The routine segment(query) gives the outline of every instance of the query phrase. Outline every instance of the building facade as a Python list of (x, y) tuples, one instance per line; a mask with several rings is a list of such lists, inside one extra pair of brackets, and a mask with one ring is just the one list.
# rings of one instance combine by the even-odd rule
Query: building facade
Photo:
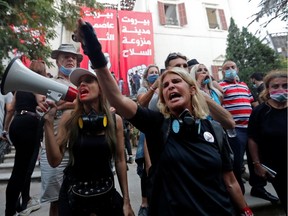
[[(236, 7), (237, 1), (227, 0), (125, 0), (112, 0), (110, 1), (100, 0), (98, 1), (104, 3), (106, 8), (113, 8), (119, 10), (131, 10), (139, 12), (149, 12), (152, 14), (154, 38), (154, 61), (160, 68), (164, 68), (164, 62), (167, 56), (171, 52), (179, 52), (185, 55), (190, 59), (194, 58), (208, 67), (216, 80), (221, 79), (221, 73), (217, 72), (225, 59), (226, 42), (231, 14), (231, 10)], [(57, 30), (59, 36), (56, 40), (52, 42), (52, 48), (56, 48), (62, 43), (74, 43), (71, 39), (71, 33), (66, 31), (61, 25)], [(79, 43), (74, 45), (79, 48)]]

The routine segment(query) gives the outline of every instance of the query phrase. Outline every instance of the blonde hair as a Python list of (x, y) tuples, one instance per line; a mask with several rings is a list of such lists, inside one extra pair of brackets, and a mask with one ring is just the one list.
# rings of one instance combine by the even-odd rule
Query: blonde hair
[(272, 80), (276, 78), (288, 78), (287, 71), (283, 70), (274, 70), (272, 71), (271, 71), (265, 76), (263, 80), (265, 88), (264, 89), (260, 94), (259, 96), (260, 102), (265, 102), (269, 99), (270, 99), (269, 89), (269, 85)]
[[(209, 78), (207, 78), (211, 81), (207, 84), (208, 88), (208, 89), (213, 90), (217, 95), (219, 99), (222, 97), (223, 97), (223, 95), (218, 89), (214, 87), (213, 82), (213, 81), (209, 72), (208, 70), (208, 72)], [(193, 80), (197, 81), (196, 76), (197, 71), (201, 65), (205, 66), (207, 68), (204, 64), (197, 64), (193, 66), (190, 71), (190, 76), (191, 76)]]
[(184, 68), (176, 67), (175, 67), (165, 71), (161, 76), (160, 80), (159, 91), (159, 97), (158, 106), (160, 111), (165, 117), (169, 117), (171, 115), (170, 111), (165, 102), (163, 94), (163, 81), (167, 74), (175, 74), (179, 76), (190, 86), (195, 86), (195, 95), (191, 96), (192, 112), (193, 115), (197, 118), (202, 119), (206, 119), (209, 114), (209, 109), (204, 96), (203, 94), (197, 86), (195, 82), (187, 72)]
[[(74, 164), (74, 160), (73, 151), (72, 153), (73, 146), (77, 139), (79, 135), (79, 131), (78, 120), (82, 115), (84, 112), (84, 108), (83, 104), (79, 99), (79, 97), (77, 97), (76, 102), (76, 106), (74, 110), (71, 114), (71, 118), (65, 123), (64, 128), (64, 135), (60, 141), (61, 145), (66, 145), (68, 142), (68, 148), (70, 156), (69, 163), (73, 165)], [(102, 92), (100, 93), (98, 97), (99, 103), (99, 108), (98, 106), (99, 113), (102, 113), (107, 116), (108, 123), (106, 128), (105, 131), (105, 136), (112, 154), (112, 157), (115, 157), (116, 135), (116, 117), (111, 113), (109, 104)], [(95, 78), (97, 83), (99, 83), (98, 82), (97, 78)]]

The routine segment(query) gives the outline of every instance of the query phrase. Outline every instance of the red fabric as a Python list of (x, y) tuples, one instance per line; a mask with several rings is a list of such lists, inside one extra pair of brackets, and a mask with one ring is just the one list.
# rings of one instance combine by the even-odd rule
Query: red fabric
[[(129, 83), (128, 72), (133, 73), (137, 70), (141, 73), (141, 69), (146, 67), (150, 64), (154, 63), (154, 52), (153, 29), (151, 13), (147, 13), (130, 11), (120, 11), (109, 9), (99, 12), (93, 14), (88, 8), (82, 7), (83, 20), (91, 23), (95, 30), (98, 38), (102, 46), (102, 52), (110, 54), (111, 67), (109, 71), (114, 72), (117, 82), (122, 77), (124, 82), (123, 90), (123, 94), (130, 95), (129, 88)], [(85, 54), (83, 60), (80, 64), (80, 67), (89, 69), (88, 65), (89, 59)], [(82, 47), (79, 51), (83, 54)], [(118, 12), (118, 18), (116, 17)]]

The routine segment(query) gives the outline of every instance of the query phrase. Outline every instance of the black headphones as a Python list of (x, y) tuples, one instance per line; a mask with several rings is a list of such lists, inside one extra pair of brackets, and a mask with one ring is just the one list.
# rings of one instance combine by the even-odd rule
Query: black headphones
[(79, 128), (87, 132), (93, 133), (103, 131), (107, 126), (108, 122), (106, 114), (100, 113), (96, 114), (95, 110), (91, 110), (89, 114), (82, 114), (82, 115), (78, 120), (78, 124)]
[(194, 119), (196, 118), (188, 111), (190, 110), (186, 109), (178, 116), (180, 117), (173, 120), (171, 125), (173, 133), (181, 135), (189, 135), (189, 136), (195, 132), (197, 135), (198, 121)]

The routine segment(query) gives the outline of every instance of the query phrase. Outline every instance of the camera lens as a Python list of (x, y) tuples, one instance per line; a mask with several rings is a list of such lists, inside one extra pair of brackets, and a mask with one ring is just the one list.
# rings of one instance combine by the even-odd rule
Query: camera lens
[(77, 37), (74, 33), (72, 36), (72, 40), (75, 42), (79, 42)]

